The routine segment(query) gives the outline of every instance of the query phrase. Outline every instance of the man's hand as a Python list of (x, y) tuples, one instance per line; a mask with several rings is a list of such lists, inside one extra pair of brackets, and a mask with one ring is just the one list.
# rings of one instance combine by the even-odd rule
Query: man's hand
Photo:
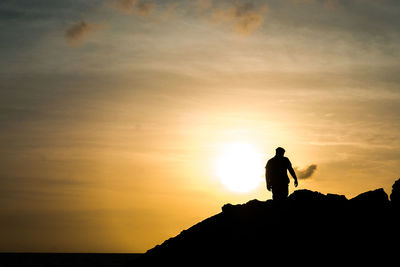
[(294, 182), (294, 186), (297, 187), (298, 186), (298, 182), (297, 178)]

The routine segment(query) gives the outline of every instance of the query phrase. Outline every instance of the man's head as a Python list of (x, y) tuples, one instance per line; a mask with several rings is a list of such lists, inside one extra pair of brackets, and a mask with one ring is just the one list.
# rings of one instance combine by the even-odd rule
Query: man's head
[(276, 155), (282, 157), (283, 157), (284, 153), (285, 153), (285, 149), (281, 147), (277, 147), (279, 148), (276, 148)]

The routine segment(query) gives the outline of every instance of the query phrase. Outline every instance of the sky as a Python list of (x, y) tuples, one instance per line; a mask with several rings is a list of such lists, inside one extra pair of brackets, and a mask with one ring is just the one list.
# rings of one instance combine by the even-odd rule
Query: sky
[[(382, 187), (390, 195), (392, 183), (399, 178), (400, 162), (400, 2), (395, 0), (203, 0), (181, 1), (163, 0), (0, 0), (0, 251), (81, 252), (144, 252), (198, 222), (219, 212), (225, 203), (244, 203), (252, 199), (266, 200), (272, 197), (266, 189), (263, 173), (266, 161), (274, 155), (276, 146), (283, 146), (299, 177), (299, 189), (340, 194), (350, 198), (366, 191)], [(237, 159), (236, 165), (251, 165), (249, 173), (256, 181), (249, 190), (231, 190), (226, 168), (220, 173), (221, 161), (228, 164)], [(294, 190), (292, 179), (290, 193)]]

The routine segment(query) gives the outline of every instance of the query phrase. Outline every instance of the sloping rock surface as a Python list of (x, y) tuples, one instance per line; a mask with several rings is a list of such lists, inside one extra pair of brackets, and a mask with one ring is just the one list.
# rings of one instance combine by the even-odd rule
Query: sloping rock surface
[[(252, 200), (244, 204), (238, 205), (227, 204), (222, 207), (222, 212), (211, 217), (183, 231), (178, 235), (147, 251), (142, 260), (143, 263), (169, 263), (181, 265), (219, 263), (234, 264), (256, 262), (272, 263), (281, 265), (298, 264), (318, 265), (351, 263), (356, 264), (364, 263), (368, 264), (378, 260), (380, 264), (395, 259), (398, 247), (400, 221), (398, 207), (392, 204), (383, 188), (363, 193), (349, 200), (343, 195), (330, 194), (326, 195), (308, 190), (298, 190), (291, 194), (286, 201), (282, 202)], [(396, 193), (392, 193), (392, 202), (396, 197)]]
[(400, 206), (400, 179), (399, 179), (393, 184), (392, 188), (392, 192), (390, 196), (391, 201), (393, 205), (398, 206)]

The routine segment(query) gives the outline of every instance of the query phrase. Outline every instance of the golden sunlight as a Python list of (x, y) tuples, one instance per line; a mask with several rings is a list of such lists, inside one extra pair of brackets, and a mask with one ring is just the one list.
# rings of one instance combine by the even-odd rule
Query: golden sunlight
[(262, 181), (262, 177), (264, 172), (262, 154), (252, 145), (244, 143), (233, 143), (225, 146), (217, 162), (217, 174), (222, 184), (228, 189), (235, 192), (245, 193), (255, 189)]

